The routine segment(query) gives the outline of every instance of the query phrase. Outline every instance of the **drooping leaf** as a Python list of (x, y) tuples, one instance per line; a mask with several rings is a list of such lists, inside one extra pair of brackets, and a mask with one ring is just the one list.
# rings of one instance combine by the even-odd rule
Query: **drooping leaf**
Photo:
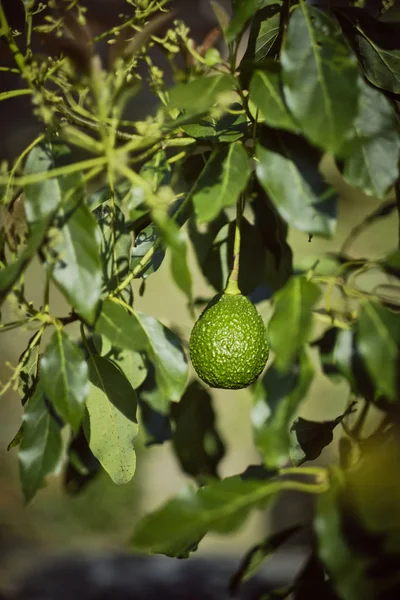
[(162, 396), (162, 406), (158, 408), (168, 411), (168, 401), (179, 402), (185, 387), (188, 370), (187, 362), (181, 342), (177, 336), (152, 317), (140, 312), (128, 313), (124, 308), (107, 299), (103, 304), (102, 312), (96, 326), (96, 331), (108, 338), (113, 346), (135, 351), (145, 351), (149, 359), (154, 365), (156, 375), (157, 385)]
[(256, 155), (258, 160), (256, 166), (257, 178), (279, 213), (286, 222), (302, 232), (329, 237), (333, 234), (335, 226), (336, 208), (336, 192), (325, 183), (319, 170), (320, 155), (298, 139), (294, 138), (285, 139), (279, 134), (278, 141), (279, 147), (271, 149), (258, 145)]
[(278, 370), (283, 371), (292, 365), (300, 349), (307, 341), (310, 333), (312, 321), (312, 310), (319, 299), (321, 294), (319, 287), (302, 276), (293, 276), (286, 285), (274, 295), (274, 312), (269, 324), (269, 337), (272, 348), (276, 356), (275, 363)]
[(396, 94), (400, 94), (400, 62), (399, 29), (398, 23), (384, 23), (370, 16), (366, 11), (356, 7), (336, 9), (335, 14), (361, 65), (368, 80), (375, 86)]
[(252, 547), (243, 558), (239, 567), (234, 574), (231, 579), (229, 588), (232, 595), (236, 593), (241, 583), (252, 577), (262, 564), (270, 558), (273, 553), (293, 535), (300, 530), (300, 526), (296, 525), (268, 536), (266, 540)]
[(232, 42), (241, 32), (249, 19), (255, 16), (258, 11), (272, 4), (276, 4), (278, 0), (233, 0), (232, 5), (232, 18), (230, 23), (225, 32), (225, 37), (228, 42)]
[(235, 87), (235, 82), (234, 78), (226, 74), (221, 74), (210, 77), (203, 77), (187, 83), (182, 83), (177, 85), (170, 90), (168, 107), (169, 109), (176, 108), (185, 111), (186, 114), (198, 114), (207, 111), (212, 105), (216, 103), (221, 95), (234, 89)]
[[(383, 199), (387, 191), (394, 183), (398, 176), (399, 171), (400, 147), (400, 133), (398, 128), (395, 114), (391, 105), (382, 93), (361, 81), (360, 109), (350, 140), (346, 141), (351, 150), (344, 163), (343, 177), (350, 185), (360, 188), (366, 193)], [(399, 58), (399, 71), (400, 69), (400, 56)]]
[(172, 404), (171, 409), (171, 415), (174, 426), (174, 431), (172, 441), (174, 450), (183, 471), (201, 481), (204, 476), (218, 477), (217, 468), (225, 453), (224, 444), (215, 426), (215, 416), (209, 392), (196, 381), (192, 381), (186, 390), (179, 404)]
[(193, 197), (194, 206), (199, 223), (209, 222), (218, 216), (222, 209), (235, 204), (246, 185), (251, 173), (248, 156), (240, 142), (236, 142), (213, 152), (205, 168), (197, 181)]
[(59, 227), (52, 232), (46, 247), (46, 265), (51, 277), (73, 307), (89, 324), (93, 323), (96, 317), (100, 298), (102, 281), (102, 271), (99, 247), (99, 230), (95, 219), (87, 206), (83, 203), (73, 205), (63, 204), (60, 208), (57, 217), (60, 221)]
[(144, 437), (146, 446), (159, 445), (164, 443), (172, 438), (172, 429), (171, 422), (168, 411), (170, 404), (163, 391), (158, 386), (154, 364), (147, 360), (146, 363), (146, 377), (137, 390), (141, 415), (141, 421), (145, 435)]
[(43, 485), (46, 477), (58, 470), (62, 457), (62, 442), (60, 426), (50, 413), (46, 404), (43, 390), (40, 383), (36, 388), (34, 395), (29, 400), (24, 411), (23, 420), (22, 438), (19, 447), (18, 454), (22, 487), (26, 501), (29, 502)]
[(260, 116), (266, 124), (272, 127), (284, 129), (291, 131), (298, 131), (298, 127), (294, 122), (287, 108), (281, 89), (279, 69), (272, 69), (255, 71), (250, 84), (250, 99), (258, 110)]
[(334, 153), (341, 146), (343, 138), (351, 129), (357, 113), (359, 91), (355, 83), (357, 76), (357, 64), (341, 36), (340, 30), (329, 15), (301, 0), (299, 7), (294, 10), (290, 18), (281, 56), (282, 73), (286, 103), (305, 136), (313, 143), (327, 151)]
[(400, 336), (400, 321), (398, 315), (371, 301), (363, 301), (361, 310), (357, 325), (357, 343), (360, 354), (371, 377), (374, 381), (378, 390), (392, 400), (396, 400), (398, 393), (397, 371), (399, 354)]
[(89, 376), (91, 384), (86, 404), (87, 410), (84, 420), (84, 430), (91, 450), (102, 466), (116, 484), (121, 485), (131, 480), (135, 472), (136, 464), (136, 455), (134, 447), (134, 441), (138, 432), (138, 427), (136, 414), (137, 408), (137, 396), (124, 374), (108, 360), (97, 355), (92, 355), (89, 361)]
[(208, 530), (220, 533), (232, 532), (244, 522), (252, 509), (257, 508), (264, 508), (271, 503), (280, 492), (286, 488), (287, 481), (279, 480), (245, 480), (238, 476), (234, 476), (202, 487), (196, 491), (190, 487), (185, 489), (182, 493), (142, 520), (136, 526), (131, 542), (133, 547), (148, 552), (165, 554), (172, 556), (187, 557), (189, 553), (198, 543)]
[(43, 391), (49, 399), (58, 415), (67, 423), (77, 430), (82, 419), (87, 395), (89, 390), (88, 369), (83, 353), (77, 344), (72, 341), (64, 331), (56, 328), (45, 349), (40, 362), (40, 372)]
[(344, 377), (349, 382), (351, 389), (356, 390), (356, 384), (352, 365), (354, 350), (354, 332), (350, 329), (341, 329), (334, 327), (327, 330), (314, 344), (319, 350), (322, 369), (325, 374), (335, 382)]
[(314, 374), (313, 365), (307, 353), (303, 351), (290, 372), (282, 373), (272, 365), (267, 371), (263, 379), (258, 382), (255, 389), (254, 407), (252, 411), (252, 418), (255, 442), (257, 448), (261, 454), (266, 467), (271, 469), (283, 467), (289, 461), (291, 441), (289, 429), (300, 403), (307, 393)]
[[(197, 139), (203, 139), (212, 142), (233, 142), (243, 137), (246, 128), (247, 120), (243, 111), (242, 114), (226, 114), (221, 117), (215, 117), (211, 115), (194, 119), (192, 123), (185, 124), (182, 128), (188, 135)], [(236, 103), (230, 108), (236, 110), (243, 110), (240, 104)]]
[(334, 420), (318, 422), (305, 419), (301, 417), (297, 418), (290, 429), (292, 436), (292, 446), (290, 452), (291, 462), (297, 466), (307, 460), (314, 460), (319, 457), (323, 449), (333, 441), (333, 431), (353, 409), (355, 403), (352, 403), (345, 412)]

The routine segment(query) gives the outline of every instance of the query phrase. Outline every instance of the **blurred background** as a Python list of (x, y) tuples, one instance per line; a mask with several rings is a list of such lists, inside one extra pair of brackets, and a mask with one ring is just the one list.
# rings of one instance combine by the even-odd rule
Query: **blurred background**
[[(28, 507), (24, 505), (19, 480), (16, 448), (7, 453), (7, 446), (20, 426), (22, 411), (19, 396), (11, 391), (0, 399), (0, 589), (10, 588), (15, 578), (43, 555), (53, 555), (79, 549), (97, 552), (121, 549), (126, 544), (137, 520), (183, 488), (190, 481), (180, 472), (169, 441), (163, 445), (145, 448), (143, 437), (137, 439), (137, 470), (132, 482), (122, 487), (115, 486), (105, 472), (75, 497), (68, 497), (61, 487), (61, 478), (53, 477)], [(250, 464), (257, 464), (259, 460), (252, 441), (250, 415), (252, 400), (249, 390), (235, 391), (213, 391), (218, 428), (226, 444), (226, 455), (221, 464), (220, 475), (227, 476), (241, 472)], [(329, 159), (324, 162), (325, 177), (340, 193), (337, 233), (332, 241), (313, 238), (310, 242), (307, 235), (291, 230), (288, 241), (293, 249), (295, 266), (311, 265), (324, 253), (337, 250), (353, 227), (380, 204), (378, 200), (368, 197), (346, 185)], [(267, 514), (255, 514), (240, 531), (230, 536), (208, 535), (201, 543), (197, 554), (205, 556), (212, 554), (239, 556), (268, 533), (310, 517), (311, 500), (294, 493), (282, 496), (273, 510)], [(134, 282), (135, 307), (159, 319), (166, 325), (177, 329), (187, 343), (193, 321), (187, 309), (184, 296), (171, 284), (168, 258), (158, 271), (148, 279), (144, 296), (138, 294), (139, 282)], [(345, 383), (334, 384), (323, 375), (315, 352), (316, 376), (307, 399), (301, 406), (300, 416), (316, 420), (332, 420), (344, 411), (348, 397), (348, 389)], [(396, 214), (375, 223), (357, 239), (349, 252), (355, 257), (382, 257), (397, 246), (398, 224)], [(13, 157), (36, 128), (25, 105), (16, 103), (13, 108), (0, 106), (0, 129), (3, 135), (2, 144), (7, 154)], [(0, 380), (5, 383), (11, 372), (7, 364), (15, 365), (31, 334), (29, 330), (17, 330), (0, 335)], [(215, 24), (207, 2), (182, 2), (183, 18), (191, 25), (194, 39), (201, 41)], [(26, 292), (35, 304), (40, 304), (43, 292), (42, 267), (34, 261), (26, 274)], [(201, 275), (192, 251), (190, 261), (194, 278), (194, 296), (209, 297), (215, 294)], [(295, 538), (292, 547), (292, 569), (298, 568), (307, 537)], [(58, 291), (52, 288), (51, 298), (57, 314), (67, 314), (67, 307)], [(378, 275), (371, 271), (359, 279), (359, 283), (371, 290), (378, 282)], [(267, 322), (272, 310), (269, 302), (262, 302), (258, 307)], [(318, 460), (322, 463), (334, 460), (334, 450), (329, 449)], [(6, 304), (1, 312), (4, 321), (13, 314), (14, 307)], [(144, 97), (139, 112), (147, 109)], [(103, 0), (101, 7), (114, 3)], [(315, 336), (324, 328), (316, 326)], [(68, 332), (74, 334), (73, 325)]]

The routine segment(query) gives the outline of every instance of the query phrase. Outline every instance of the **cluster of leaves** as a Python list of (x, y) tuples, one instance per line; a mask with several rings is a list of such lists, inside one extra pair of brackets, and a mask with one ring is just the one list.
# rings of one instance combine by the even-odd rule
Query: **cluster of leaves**
[[(225, 60), (214, 47), (195, 46), (184, 23), (170, 20), (166, 1), (127, 2), (127, 12), (120, 25), (94, 38), (80, 2), (24, 3), (27, 36), (15, 36), (0, 5), (1, 33), (9, 45), (25, 87), (0, 93), (0, 100), (31, 94), (33, 110), (46, 127), (10, 168), (1, 171), (4, 222), (0, 234), (0, 299), (17, 313), (15, 319), (1, 323), (1, 332), (24, 326), (35, 331), (2, 392), (17, 387), (23, 402), (23, 422), (10, 447), (18, 446), (22, 487), (28, 502), (44, 484), (47, 476), (64, 469), (68, 490), (79, 489), (103, 468), (117, 485), (131, 480), (135, 471), (134, 441), (141, 423), (150, 445), (171, 440), (181, 467), (200, 487), (191, 487), (139, 523), (131, 541), (136, 549), (188, 557), (208, 531), (227, 533), (239, 528), (252, 510), (270, 506), (284, 489), (320, 494), (315, 524), (318, 548), (297, 581), (277, 597), (284, 597), (295, 589), (298, 598), (308, 595), (311, 579), (324, 597), (363, 598), (394, 597), (399, 591), (398, 485), (392, 486), (398, 449), (400, 338), (399, 305), (383, 293), (399, 289), (400, 251), (394, 247), (389, 256), (364, 259), (348, 255), (349, 243), (368, 225), (395, 212), (399, 205), (400, 136), (398, 119), (400, 26), (387, 20), (391, 2), (372, 15), (361, 5), (324, 12), (300, 0), (233, 0), (231, 18), (217, 2), (212, 2), (228, 50)], [(145, 293), (145, 282), (169, 255), (171, 277), (194, 311), (191, 272), (187, 263), (187, 234), (205, 279), (219, 292), (224, 288), (232, 254), (234, 228), (232, 210), (241, 196), (248, 202), (243, 222), (239, 287), (256, 302), (271, 298), (274, 311), (267, 330), (275, 359), (253, 390), (252, 430), (263, 465), (227, 479), (218, 479), (218, 466), (225, 448), (216, 428), (211, 394), (194, 380), (188, 384), (188, 365), (181, 338), (151, 316), (135, 310), (131, 281), (142, 278), (141, 293)], [(381, 206), (353, 231), (342, 250), (304, 272), (294, 272), (287, 233), (290, 226), (309, 236), (334, 236), (338, 197), (319, 172), (325, 152), (334, 157), (346, 182), (382, 200)], [(326, 376), (348, 382), (348, 409), (332, 421), (318, 422), (295, 418), (314, 378), (310, 347), (317, 351)], [(296, 530), (291, 528), (255, 545), (231, 581), (233, 590)], [(124, 119), (128, 100), (139, 94), (142, 83), (149, 84), (160, 105), (143, 122)], [(316, 458), (332, 440), (335, 427), (343, 430), (340, 446), (341, 467), (334, 473), (300, 464)], [(36, 307), (25, 295), (24, 273), (35, 255), (42, 263), (45, 280), (42, 306)], [(359, 288), (356, 277), (370, 269), (378, 270), (388, 283), (372, 292)], [(162, 49), (176, 82), (169, 90), (163, 72), (152, 62), (152, 48)], [(58, 53), (54, 58), (34, 54), (35, 32), (49, 37)], [(71, 307), (66, 316), (53, 315), (50, 288), (56, 285)], [(362, 432), (369, 407), (381, 410), (381, 423), (369, 441)], [(102, 39), (109, 41), (109, 68), (100, 61), (96, 44)], [(244, 56), (238, 64), (239, 44), (249, 23), (251, 33)], [(327, 326), (320, 339), (313, 340), (313, 324), (317, 319)], [(363, 501), (363, 489), (370, 490), (372, 476), (378, 501)], [(371, 444), (381, 447), (370, 475)], [(78, 339), (69, 333), (72, 324), (81, 325)], [(391, 569), (382, 577), (380, 565), (387, 560)], [(137, 75), (145, 64), (147, 82)], [(103, 185), (92, 191), (101, 176)], [(45, 21), (35, 22), (47, 10)]]

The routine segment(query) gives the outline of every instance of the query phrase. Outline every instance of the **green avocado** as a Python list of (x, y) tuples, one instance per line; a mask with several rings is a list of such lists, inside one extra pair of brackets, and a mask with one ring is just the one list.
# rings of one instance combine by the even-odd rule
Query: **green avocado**
[(262, 371), (266, 363), (269, 352), (266, 329), (261, 317), (250, 300), (240, 294), (229, 294), (223, 293), (214, 298), (199, 317), (192, 330), (189, 347), (192, 363), (199, 377), (212, 388), (237, 389), (246, 387), (255, 381)]

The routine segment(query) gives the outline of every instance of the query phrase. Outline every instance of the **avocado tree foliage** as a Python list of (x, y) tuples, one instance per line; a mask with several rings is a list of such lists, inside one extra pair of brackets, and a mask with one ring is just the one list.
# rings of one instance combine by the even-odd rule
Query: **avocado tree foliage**
[[(363, 258), (350, 253), (353, 237), (377, 220), (400, 212), (399, 158), (400, 25), (385, 18), (395, 3), (385, 1), (373, 16), (360, 1), (325, 12), (301, 0), (232, 0), (232, 15), (212, 1), (227, 50), (225, 57), (210, 42), (197, 46), (166, 0), (128, 0), (119, 25), (93, 37), (80, 1), (24, 1), (26, 30), (13, 31), (0, 3), (1, 34), (16, 64), (1, 69), (20, 73), (21, 86), (0, 92), (0, 102), (28, 94), (43, 130), (13, 163), (1, 168), (0, 301), (16, 314), (12, 321), (2, 321), (0, 332), (27, 327), (33, 334), (0, 393), (17, 388), (23, 403), (22, 426), (8, 447), (17, 449), (24, 497), (30, 502), (48, 476), (58, 470), (87, 483), (102, 467), (117, 485), (133, 478), (136, 464), (134, 442), (139, 426), (145, 429), (150, 444), (171, 440), (180, 466), (196, 483), (139, 522), (130, 540), (133, 548), (187, 558), (208, 532), (231, 533), (243, 523), (251, 511), (270, 507), (284, 489), (300, 490), (318, 497), (314, 521), (315, 551), (301, 576), (279, 598), (294, 592), (301, 598), (310, 576), (322, 596), (361, 600), (399, 596), (400, 511), (399, 458), (400, 357), (399, 240), (394, 239), (391, 255)], [(182, 291), (193, 313), (197, 310), (186, 249), (191, 243), (203, 275), (218, 293), (224, 289), (234, 251), (235, 207), (246, 203), (242, 220), (238, 287), (255, 302), (269, 298), (274, 311), (267, 327), (272, 356), (265, 373), (252, 387), (254, 440), (262, 465), (221, 481), (217, 469), (225, 449), (215, 426), (211, 391), (190, 376), (183, 340), (153, 317), (136, 310), (131, 284), (135, 278), (145, 282), (167, 259), (172, 283)], [(337, 195), (319, 172), (325, 153), (334, 159), (347, 183), (382, 201), (338, 251), (304, 271), (294, 270), (287, 232), (292, 227), (309, 236), (334, 237), (337, 217)], [(348, 409), (332, 421), (316, 422), (296, 417), (315, 375), (309, 348), (317, 349), (324, 374), (348, 382)], [(247, 554), (232, 581), (233, 591), (294, 532), (293, 528), (258, 542)], [(34, 256), (40, 259), (45, 279), (43, 301), (37, 307), (25, 293), (24, 274)], [(144, 85), (148, 85), (159, 106), (142, 121), (128, 120), (125, 109)], [(303, 464), (318, 457), (333, 440), (333, 430), (339, 431), (339, 463), (327, 469)], [(370, 292), (359, 287), (357, 276), (373, 269), (386, 278), (386, 284)], [(57, 286), (71, 307), (68, 315), (53, 314), (49, 284)], [(175, 76), (171, 86), (153, 60), (152, 47), (163, 53)], [(52, 41), (53, 56), (30, 45), (37, 34)], [(365, 422), (370, 407), (378, 409), (374, 431), (365, 434)], [(325, 324), (322, 337), (312, 336), (315, 321)], [(107, 60), (97, 52), (102, 39), (108, 42)], [(242, 55), (240, 43), (248, 26), (251, 30)], [(79, 338), (70, 334), (73, 323), (81, 325)], [(23, 206), (24, 222), (13, 219)]]

